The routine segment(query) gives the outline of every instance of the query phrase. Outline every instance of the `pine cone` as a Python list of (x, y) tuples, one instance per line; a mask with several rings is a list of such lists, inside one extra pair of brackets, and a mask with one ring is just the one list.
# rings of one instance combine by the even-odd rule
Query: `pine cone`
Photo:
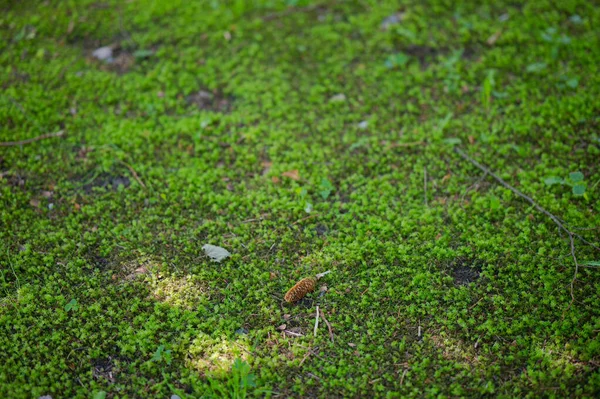
[(291, 303), (295, 302), (301, 299), (306, 295), (314, 290), (317, 282), (317, 278), (313, 277), (309, 277), (303, 279), (297, 283), (288, 291), (284, 297), (285, 301)]

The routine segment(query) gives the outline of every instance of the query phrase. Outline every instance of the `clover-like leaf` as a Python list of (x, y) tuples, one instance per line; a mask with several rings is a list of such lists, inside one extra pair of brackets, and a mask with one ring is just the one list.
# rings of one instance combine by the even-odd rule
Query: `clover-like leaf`
[(584, 174), (578, 171), (577, 172), (573, 172), (569, 174), (569, 177), (571, 181), (575, 183), (580, 182), (584, 180)]
[(581, 184), (575, 184), (572, 189), (573, 194), (578, 196), (586, 194), (585, 193), (586, 189), (585, 185)]
[(544, 181), (546, 185), (551, 186), (555, 184), (561, 184), (565, 181), (562, 178), (554, 176), (553, 176), (546, 178)]

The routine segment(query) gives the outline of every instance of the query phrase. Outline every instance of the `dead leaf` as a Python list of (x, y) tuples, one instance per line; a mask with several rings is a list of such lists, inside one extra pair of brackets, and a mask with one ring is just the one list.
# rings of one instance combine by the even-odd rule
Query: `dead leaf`
[(470, 135), (469, 137), (468, 135), (468, 140), (471, 145), (473, 145), (475, 143), (475, 139), (474, 136)]
[(285, 324), (283, 324), (279, 326), (278, 325), (277, 330), (278, 330), (282, 331), (286, 329), (287, 327), (287, 325)]
[(352, 343), (348, 343), (349, 346), (352, 347), (356, 347), (356, 344)]
[(272, 162), (267, 161), (263, 161), (262, 164), (263, 170), (262, 174), (263, 176), (267, 174), (270, 170), (272, 166)]
[(113, 45), (108, 45), (110, 46), (106, 46), (98, 48), (92, 52), (92, 56), (97, 59), (103, 61), (112, 62), (113, 60), (112, 55), (113, 57)]
[(445, 175), (442, 179), (442, 183), (444, 183), (450, 179), (451, 178), (451, 174), (449, 173)]
[(40, 204), (40, 201), (36, 199), (31, 199), (29, 203), (30, 203), (30, 205), (34, 207), (39, 208)]
[(271, 179), (274, 184), (276, 184), (280, 183), (280, 178), (276, 176), (273, 176)]
[(273, 280), (277, 278), (277, 274), (273, 272), (270, 272), (270, 280)]
[(487, 40), (487, 44), (491, 46), (493, 46), (502, 34), (502, 30), (498, 30), (498, 31), (491, 35)]
[(346, 97), (345, 94), (341, 93), (333, 96), (329, 99), (329, 102), (344, 102), (346, 101)]
[(296, 170), (292, 170), (282, 173), (282, 176), (290, 178), (296, 181), (297, 181), (300, 179), (299, 172), (297, 169)]
[(42, 191), (42, 196), (44, 196), (46, 198), (50, 198), (52, 197), (54, 193), (51, 191)]
[(320, 288), (320, 292), (326, 292), (328, 291), (328, 287), (326, 285), (322, 285)]
[(231, 254), (231, 253), (225, 249), (221, 247), (212, 245), (210, 244), (205, 244), (202, 248), (205, 252), (207, 256), (208, 256), (213, 260), (217, 262), (220, 262), (225, 259), (232, 255)]
[(292, 316), (289, 314), (284, 314), (283, 317), (286, 321), (287, 320)]
[(380, 25), (380, 29), (385, 30), (389, 30), (393, 25), (397, 25), (398, 24), (404, 20), (405, 14), (404, 12), (398, 12), (387, 17), (382, 21)]

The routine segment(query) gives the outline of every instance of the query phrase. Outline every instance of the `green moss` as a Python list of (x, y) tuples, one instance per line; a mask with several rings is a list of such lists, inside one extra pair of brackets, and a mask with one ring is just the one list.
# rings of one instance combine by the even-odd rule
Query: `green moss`
[[(600, 22), (600, 9), (586, 1), (474, 2), (342, 2), (272, 1), (185, 2), (180, 0), (127, 2), (9, 1), (0, 17), (0, 141), (18, 141), (61, 130), (67, 135), (0, 149), (0, 347), (4, 348), (0, 373), (0, 397), (89, 397), (89, 392), (104, 391), (108, 397), (198, 396), (214, 394), (209, 380), (237, 381), (229, 371), (237, 357), (248, 361), (260, 387), (286, 397), (547, 397), (595, 397), (599, 390), (600, 271), (580, 267), (571, 302), (570, 285), (574, 272), (569, 243), (553, 222), (454, 153), (451, 146), (458, 145), (598, 246), (600, 176), (598, 126), (600, 45), (595, 28)], [(334, 271), (318, 282), (319, 290), (295, 306), (282, 304), (283, 295), (298, 279), (328, 270)], [(571, 172), (582, 172), (587, 196), (575, 195), (567, 184), (546, 185), (549, 176), (568, 177)], [(221, 263), (211, 262), (201, 249), (207, 243), (224, 247), (234, 255)], [(112, 65), (95, 59), (91, 52), (105, 45), (116, 45)], [(579, 262), (600, 260), (599, 252), (577, 240)], [(323, 320), (315, 338), (313, 330), (317, 303), (333, 328), (333, 343)], [(382, 30), (381, 22), (397, 12), (401, 22)]]

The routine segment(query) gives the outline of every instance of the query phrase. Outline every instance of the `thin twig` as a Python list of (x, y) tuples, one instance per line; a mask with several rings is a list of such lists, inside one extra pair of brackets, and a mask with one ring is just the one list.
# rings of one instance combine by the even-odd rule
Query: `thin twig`
[(125, 166), (126, 166), (131, 173), (135, 180), (145, 189), (146, 189), (146, 185), (142, 182), (135, 170), (127, 163), (123, 161), (119, 161)]
[(303, 366), (302, 365), (307, 358), (309, 357), (312, 352), (312, 351), (309, 347), (309, 349), (306, 354), (301, 361), (299, 365), (299, 366)]
[(299, 12), (309, 12), (315, 10), (324, 5), (325, 4), (316, 3), (305, 7), (289, 7), (282, 11), (269, 14), (265, 15), (262, 19), (266, 21), (277, 19), (283, 17)]
[(428, 206), (427, 195), (427, 170), (425, 165), (424, 168), (424, 202), (426, 207)]
[(325, 317), (324, 312), (322, 309), (320, 312), (320, 315), (323, 320), (326, 324), (328, 328), (331, 341), (334, 342), (334, 336), (331, 325)]
[[(492, 176), (500, 184), (528, 202), (537, 210), (547, 216), (563, 231), (568, 235), (570, 243), (570, 248), (575, 267), (573, 277), (570, 283), (570, 289), (571, 301), (565, 312), (571, 307), (575, 300), (574, 293), (574, 284), (578, 275), (579, 265), (575, 253), (574, 236), (585, 242), (587, 241), (580, 236), (572, 232), (554, 215), (538, 204), (530, 197), (520, 191), (508, 183), (499, 176), (469, 156), (459, 148), (455, 146), (454, 151), (466, 160), (484, 172)], [(592, 244), (588, 244), (596, 248), (600, 249), (596, 246)]]
[(291, 224), (294, 225), (295, 225), (301, 222), (312, 218), (315, 217), (319, 216), (319, 214), (313, 214), (298, 220)]
[(32, 138), (24, 140), (19, 141), (5, 142), (0, 142), (0, 147), (6, 147), (23, 145), (31, 143), (45, 139), (55, 137), (60, 137), (64, 136), (65, 132), (62, 130), (59, 131), (54, 133), (49, 133), (45, 134)]
[(319, 307), (317, 304), (316, 309), (316, 314), (314, 330), (314, 335), (316, 338), (317, 334), (318, 327), (319, 321)]

